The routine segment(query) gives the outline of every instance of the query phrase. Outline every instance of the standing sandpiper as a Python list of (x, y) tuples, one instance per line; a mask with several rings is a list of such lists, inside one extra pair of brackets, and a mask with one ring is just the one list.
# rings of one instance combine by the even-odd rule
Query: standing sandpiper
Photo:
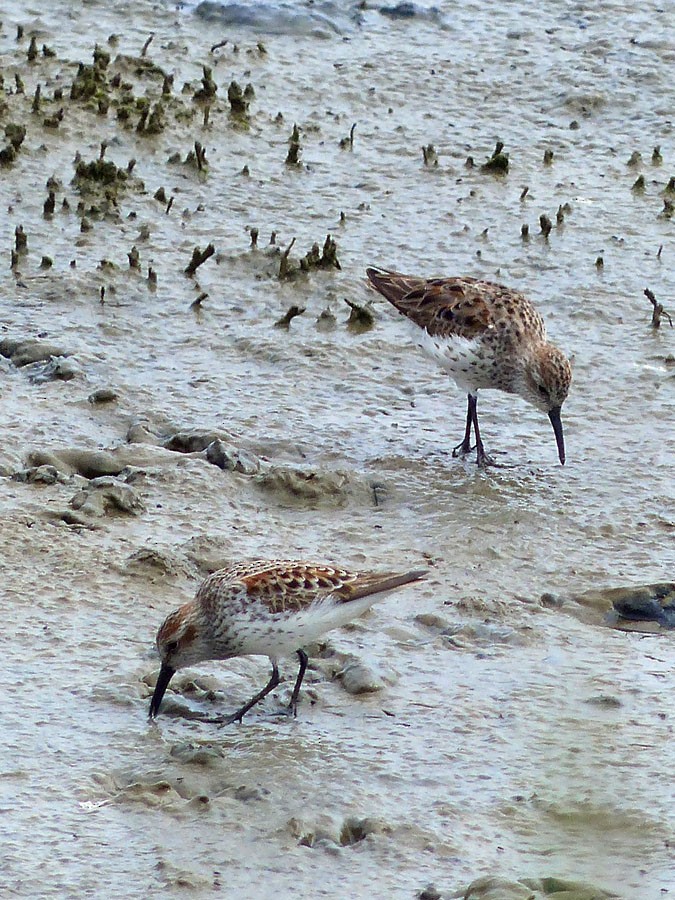
[(572, 376), (570, 363), (559, 349), (547, 341), (544, 320), (523, 294), (501, 285), (468, 277), (456, 277), (429, 279), (368, 267), (366, 274), (372, 286), (418, 327), (417, 338), (420, 345), (468, 394), (468, 407), (464, 439), (453, 451), (453, 456), (464, 456), (471, 451), (471, 429), (473, 425), (476, 441), (477, 465), (484, 466), (495, 464), (485, 451), (479, 429), (477, 411), (477, 393), (479, 389), (495, 389), (517, 394), (549, 416), (555, 435), (560, 463), (565, 464), (564, 434), (561, 419), (561, 407), (568, 394)]
[(257, 561), (237, 565), (217, 571), (203, 581), (193, 599), (169, 615), (158, 631), (156, 642), (161, 660), (161, 668), (150, 705), (149, 717), (156, 717), (168, 684), (177, 669), (208, 660), (223, 660), (246, 655), (267, 655), (272, 665), (271, 678), (265, 687), (232, 715), (210, 719), (223, 725), (237, 721), (279, 684), (278, 659), (297, 653), (300, 666), (288, 709), (295, 715), (300, 688), (309, 658), (302, 648), (328, 631), (352, 621), (387, 593), (424, 577), (424, 569), (401, 573), (357, 573), (333, 566), (296, 561)]

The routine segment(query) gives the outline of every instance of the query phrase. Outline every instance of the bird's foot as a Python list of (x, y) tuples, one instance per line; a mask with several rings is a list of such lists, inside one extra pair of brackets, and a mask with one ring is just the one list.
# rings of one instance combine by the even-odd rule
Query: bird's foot
[(485, 451), (484, 447), (481, 442), (476, 448), (476, 463), (479, 468), (483, 468), (494, 467), (499, 468), (503, 465), (496, 461), (496, 459)]
[(469, 441), (465, 440), (453, 448), (452, 453), (453, 458), (462, 458), (472, 452), (477, 447), (472, 447)]
[[(242, 723), (245, 710), (239, 710), (229, 715), (202, 716), (198, 717), (199, 721), (217, 725), (222, 727), (236, 723)], [(272, 716), (285, 717), (297, 717), (297, 701), (280, 707), (272, 712)]]
[(280, 706), (271, 713), (274, 717), (283, 718), (292, 718), (297, 716), (297, 705), (288, 704)]
[(198, 717), (199, 721), (211, 724), (215, 724), (221, 727), (232, 724), (235, 722), (241, 722), (243, 718), (244, 712), (240, 710), (236, 712), (228, 715), (202, 716)]
[(476, 463), (479, 468), (501, 467), (499, 463), (491, 456), (485, 453), (477, 456)]
[(237, 723), (242, 723), (243, 719), (244, 712), (240, 710), (230, 715), (218, 717), (220, 721), (218, 723), (221, 727), (232, 724)]

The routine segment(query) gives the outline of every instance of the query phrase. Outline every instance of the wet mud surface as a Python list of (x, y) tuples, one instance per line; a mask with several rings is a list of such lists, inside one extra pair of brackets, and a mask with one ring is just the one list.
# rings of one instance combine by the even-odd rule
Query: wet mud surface
[[(223, 12), (138, 3), (53, 4), (39, 14), (10, 0), (0, 26), (0, 257), (0, 549), (5, 640), (1, 671), (6, 688), (0, 779), (4, 881), (12, 897), (182, 896), (433, 896), (509, 897), (570, 895), (651, 898), (673, 889), (673, 636), (667, 587), (674, 578), (675, 334), (664, 316), (657, 331), (645, 287), (673, 313), (672, 24), (660, 6), (613, 3), (595, 13), (575, 4), (512, 5), (318, 5), (259, 5), (252, 25), (231, 5)], [(292, 688), (293, 661), (281, 667), (288, 680), (238, 727), (218, 728), (194, 717), (234, 710), (267, 676), (267, 660), (249, 658), (178, 673), (165, 697), (166, 713), (150, 726), (146, 712), (159, 666), (152, 647), (157, 626), (210, 572), (235, 560), (260, 556), (302, 557), (367, 568), (429, 567), (428, 582), (401, 591), (313, 649), (297, 720), (277, 715)], [(365, 267), (374, 264), (422, 274), (463, 274), (501, 281), (529, 295), (547, 320), (550, 338), (574, 359), (574, 382), (563, 412), (569, 461), (561, 468), (547, 419), (515, 398), (484, 392), (479, 402), (484, 441), (506, 466), (486, 472), (451, 457), (464, 425), (465, 397), (413, 346), (405, 323), (364, 282)], [(626, 622), (651, 611), (654, 628), (623, 629), (606, 617), (612, 609)]]

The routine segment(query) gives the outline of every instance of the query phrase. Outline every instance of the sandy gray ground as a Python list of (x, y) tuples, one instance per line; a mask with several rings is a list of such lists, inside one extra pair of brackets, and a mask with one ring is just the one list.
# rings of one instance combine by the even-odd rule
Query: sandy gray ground
[[(200, 21), (188, 12), (150, 4), (55, 3), (39, 14), (10, 1), (2, 20), (0, 125), (22, 121), (28, 130), (14, 162), (0, 169), (0, 311), (5, 342), (42, 341), (54, 345), (25, 367), (2, 357), (1, 521), (4, 711), (0, 822), (6, 885), (15, 896), (239, 896), (410, 897), (431, 881), (448, 897), (481, 875), (577, 878), (640, 900), (674, 887), (672, 637), (614, 632), (575, 602), (551, 608), (538, 599), (545, 590), (564, 596), (589, 588), (673, 579), (674, 463), (672, 329), (651, 330), (647, 286), (672, 309), (674, 243), (664, 190), (675, 168), (672, 116), (673, 25), (656, 4), (607, 3), (592, 14), (575, 3), (530, 5), (440, 4), (444, 20), (393, 21), (372, 9), (339, 36), (271, 35)], [(145, 712), (157, 666), (151, 647), (157, 625), (218, 564), (259, 555), (294, 555), (372, 568), (431, 567), (428, 584), (401, 592), (328, 642), (314, 660), (297, 721), (277, 719), (274, 701), (226, 731), (168, 714), (149, 727)], [(410, 343), (404, 323), (362, 283), (364, 267), (374, 263), (422, 273), (483, 275), (525, 291), (545, 314), (552, 338), (574, 358), (574, 386), (564, 409), (569, 464), (560, 468), (549, 423), (515, 399), (485, 394), (480, 403), (486, 444), (513, 467), (482, 473), (450, 456), (463, 428), (464, 399)], [(68, 96), (80, 60), (90, 65), (96, 41), (137, 95), (159, 99), (162, 76), (138, 74), (135, 58), (152, 31), (147, 58), (175, 77), (162, 132), (151, 136), (115, 116), (120, 93), (105, 114)], [(232, 709), (268, 676), (265, 660), (202, 667), (175, 681), (174, 711)], [(83, 197), (72, 183), (76, 151), (86, 163), (98, 159), (102, 139), (106, 158), (135, 177), (114, 197)], [(271, 231), (295, 261), (331, 233), (342, 267), (279, 282), (279, 257), (267, 248)], [(219, 437), (246, 472), (222, 470), (205, 460), (203, 437), (176, 452), (165, 445), (179, 431)], [(226, 89), (232, 80), (254, 86), (248, 128), (230, 118)], [(487, 160), (499, 139), (510, 156), (510, 172), (500, 180), (464, 165)], [(204, 63), (219, 86), (206, 127), (195, 94)], [(374, 329), (351, 332), (344, 298), (374, 305)], [(301, 126), (302, 166), (284, 165), (293, 123)], [(195, 246), (217, 250), (192, 279), (183, 273)], [(375, 691), (355, 696), (344, 690), (357, 663)], [(183, 162), (197, 139), (206, 148), (207, 171)], [(28, 236), (28, 252), (8, 268), (18, 225)], [(307, 309), (286, 331), (272, 326), (294, 303)], [(49, 177), (56, 178), (54, 215), (43, 217)], [(439, 166), (423, 166), (421, 147), (434, 144)], [(336, 315), (334, 329), (316, 327), (327, 307)], [(542, 213), (554, 222), (547, 241), (538, 233)], [(106, 403), (87, 399), (102, 388), (116, 395)], [(33, 32), (40, 52), (31, 64), (26, 55)], [(127, 255), (136, 246), (141, 269), (130, 269)], [(259, 228), (259, 250), (250, 250), (250, 227)], [(353, 150), (339, 148), (356, 122)], [(30, 112), (36, 85), (41, 84), (40, 110)], [(152, 196), (163, 186), (172, 209)], [(645, 191), (630, 190), (641, 173)]]

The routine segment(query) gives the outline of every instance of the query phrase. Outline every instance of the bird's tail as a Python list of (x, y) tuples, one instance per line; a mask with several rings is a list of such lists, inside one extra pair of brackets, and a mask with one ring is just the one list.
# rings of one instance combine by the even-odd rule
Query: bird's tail
[(354, 581), (335, 592), (335, 596), (341, 601), (347, 603), (372, 595), (389, 592), (410, 583), (423, 579), (427, 575), (427, 570), (412, 570), (405, 573), (380, 573), (364, 574)]
[(394, 271), (370, 267), (366, 269), (366, 274), (371, 285), (397, 308), (401, 299), (419, 287), (422, 280), (418, 277), (405, 275)]

